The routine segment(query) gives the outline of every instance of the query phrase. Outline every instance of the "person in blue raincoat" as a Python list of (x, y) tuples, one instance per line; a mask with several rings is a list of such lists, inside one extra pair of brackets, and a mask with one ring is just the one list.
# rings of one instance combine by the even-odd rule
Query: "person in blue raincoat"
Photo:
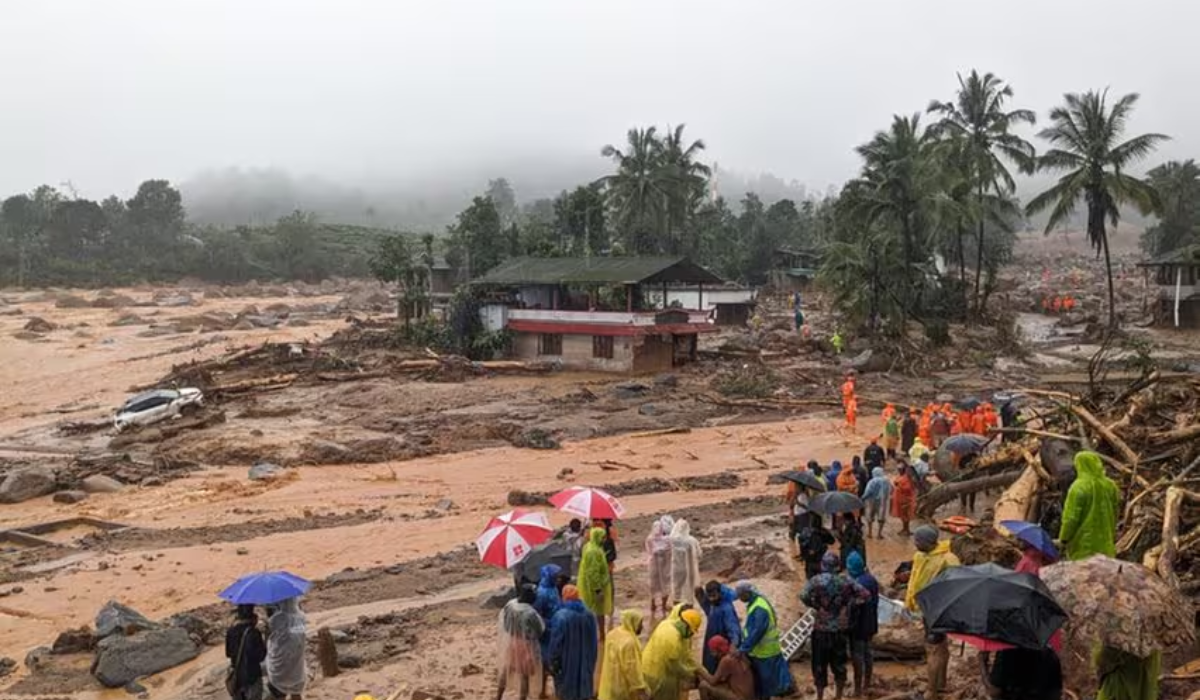
[(791, 695), (796, 689), (786, 660), (783, 655), (776, 615), (773, 607), (751, 582), (744, 581), (737, 584), (736, 591), (739, 599), (748, 606), (742, 640), (737, 649), (737, 653), (748, 658), (755, 676), (756, 697), (760, 700)]
[(562, 590), (562, 604), (554, 616), (550, 625), (552, 629), (550, 648), (551, 668), (554, 676), (556, 697), (560, 700), (590, 700), (595, 697), (595, 670), (598, 654), (598, 630), (596, 618), (581, 601), (578, 589), (571, 584)]
[[(543, 666), (547, 670), (550, 666), (550, 646), (552, 631), (550, 626), (554, 616), (562, 603), (558, 586), (559, 578), (562, 573), (562, 567), (554, 564), (546, 564), (540, 568), (540, 578), (536, 593), (536, 598), (533, 606), (544, 622), (544, 631), (540, 638), (540, 650)], [(542, 697), (547, 696), (546, 687), (549, 673), (542, 673)]]
[(834, 460), (831, 464), (829, 469), (824, 476), (827, 486), (827, 491), (834, 492), (838, 490), (837, 482), (837, 478), (840, 474), (842, 469), (842, 465), (840, 461)]
[(703, 666), (708, 673), (715, 674), (720, 659), (708, 648), (709, 639), (719, 636), (725, 638), (734, 649), (741, 643), (741, 630), (734, 603), (737, 598), (734, 590), (714, 580), (707, 583), (703, 589), (696, 588), (696, 597), (707, 619), (703, 649)]

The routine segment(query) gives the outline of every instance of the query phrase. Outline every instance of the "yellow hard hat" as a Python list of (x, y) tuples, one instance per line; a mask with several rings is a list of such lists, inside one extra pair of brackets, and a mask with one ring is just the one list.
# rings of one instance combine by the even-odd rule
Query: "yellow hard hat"
[(360, 694), (355, 696), (354, 700), (376, 700), (373, 696), (369, 694)]
[(691, 629), (694, 634), (699, 632), (702, 624), (702, 618), (700, 613), (693, 609), (683, 611), (680, 617)]

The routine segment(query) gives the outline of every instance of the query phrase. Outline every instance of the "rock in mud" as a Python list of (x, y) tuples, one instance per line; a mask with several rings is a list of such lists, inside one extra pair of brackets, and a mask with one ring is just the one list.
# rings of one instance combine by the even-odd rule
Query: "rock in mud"
[(92, 674), (105, 686), (111, 688), (122, 687), (141, 677), (155, 674), (195, 658), (199, 655), (200, 649), (185, 629), (178, 628), (167, 628), (142, 631), (130, 636), (115, 635), (106, 637), (99, 642), (95, 660), (92, 667)]
[(166, 626), (185, 630), (196, 640), (203, 644), (211, 644), (218, 638), (219, 628), (203, 618), (194, 614), (183, 612), (168, 617), (163, 622)]
[(617, 399), (630, 399), (639, 398), (650, 392), (650, 387), (644, 384), (636, 382), (627, 382), (616, 385), (612, 390)]
[(72, 309), (87, 308), (91, 306), (90, 302), (78, 296), (67, 294), (63, 294), (58, 297), (55, 303), (56, 308)]
[(25, 667), (31, 671), (35, 671), (45, 666), (51, 653), (50, 647), (41, 646), (33, 649), (27, 653), (24, 661)]
[(299, 457), (300, 461), (321, 464), (343, 464), (352, 461), (351, 451), (345, 446), (332, 441), (319, 439), (311, 441), (304, 446)]
[(80, 486), (82, 490), (90, 494), (101, 493), (114, 493), (124, 489), (124, 485), (119, 481), (111, 477), (100, 474), (96, 474), (87, 477), (82, 480)]
[(0, 483), (0, 503), (18, 503), (52, 493), (56, 487), (56, 476), (54, 471), (48, 467), (38, 466), (31, 466), (17, 469), (9, 472)]
[(640, 415), (649, 416), (654, 416), (658, 414), (658, 411), (655, 405), (647, 403), (640, 406), (639, 405), (638, 412)]
[(851, 359), (847, 363), (850, 368), (862, 373), (885, 372), (890, 370), (893, 362), (893, 358), (882, 353), (868, 349)]
[(157, 630), (160, 626), (133, 609), (118, 602), (109, 600), (98, 613), (95, 620), (96, 636), (103, 639), (118, 633), (125, 635), (130, 635), (140, 631)]
[(657, 375), (654, 379), (655, 386), (670, 388), (678, 387), (679, 380), (677, 375), (670, 373)]
[(260, 462), (255, 464), (250, 468), (248, 476), (249, 480), (269, 480), (281, 476), (283, 472), (283, 467), (270, 462)]
[(87, 499), (89, 494), (83, 491), (77, 490), (68, 490), (55, 493), (52, 500), (57, 503), (68, 504), (75, 504), (83, 501)]
[(411, 700), (446, 700), (444, 696), (426, 691), (422, 690), (415, 690), (411, 696)]
[(191, 306), (197, 303), (192, 295), (184, 292), (173, 292), (164, 290), (159, 292), (155, 293), (153, 300), (156, 305), (162, 307), (176, 307)]
[(23, 325), (23, 330), (39, 333), (47, 333), (56, 330), (58, 326), (39, 317), (32, 317)]
[(456, 506), (452, 500), (447, 498), (445, 498), (438, 501), (434, 509), (443, 512), (448, 512), (456, 508)]
[(507, 503), (511, 506), (543, 506), (547, 504), (546, 495), (539, 493), (533, 493), (517, 489), (509, 492), (507, 496)]
[(561, 443), (545, 430), (538, 428), (529, 428), (518, 434), (511, 442), (515, 447), (531, 449), (560, 449)]
[(91, 307), (96, 308), (106, 308), (110, 309), (121, 308), (135, 305), (137, 301), (132, 298), (124, 295), (115, 294), (107, 296), (101, 296), (91, 302)]
[(109, 326), (114, 327), (120, 327), (140, 325), (145, 325), (149, 323), (149, 321), (135, 314), (123, 314), (117, 319), (109, 323)]
[(3, 678), (9, 675), (16, 669), (17, 663), (14, 659), (7, 657), (0, 657), (0, 678)]
[(90, 652), (94, 650), (98, 640), (89, 627), (85, 626), (77, 629), (69, 629), (59, 634), (51, 648), (51, 653), (58, 655)]

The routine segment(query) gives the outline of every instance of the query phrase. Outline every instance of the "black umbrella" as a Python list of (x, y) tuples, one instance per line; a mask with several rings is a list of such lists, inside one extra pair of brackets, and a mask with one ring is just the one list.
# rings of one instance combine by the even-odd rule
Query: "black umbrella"
[(823, 491), (827, 488), (823, 480), (810, 472), (806, 471), (793, 470), (777, 475), (782, 479), (793, 482), (801, 486), (813, 489), (819, 491)]
[(864, 506), (863, 501), (854, 494), (840, 491), (820, 493), (810, 500), (808, 506), (809, 510), (816, 513), (826, 515), (833, 515), (862, 510)]
[(1067, 616), (1043, 582), (1032, 574), (1018, 573), (990, 563), (947, 569), (917, 594), (917, 601), (922, 611), (927, 631), (935, 633), (954, 633), (971, 635), (1030, 649), (1044, 649), (1051, 636), (1065, 623)]
[(540, 571), (543, 566), (549, 564), (559, 565), (566, 574), (572, 574), (572, 552), (569, 546), (563, 541), (559, 539), (552, 539), (533, 548), (530, 552), (514, 569), (518, 586), (522, 584), (538, 585), (540, 578)]

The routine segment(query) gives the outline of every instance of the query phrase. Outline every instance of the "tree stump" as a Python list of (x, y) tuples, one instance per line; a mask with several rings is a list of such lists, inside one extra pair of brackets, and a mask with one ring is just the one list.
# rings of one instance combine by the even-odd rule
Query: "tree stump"
[(332, 634), (328, 628), (323, 627), (318, 630), (317, 640), (318, 642), (318, 655), (322, 671), (324, 677), (329, 678), (336, 677), (339, 673), (338, 656), (335, 642), (333, 638)]

